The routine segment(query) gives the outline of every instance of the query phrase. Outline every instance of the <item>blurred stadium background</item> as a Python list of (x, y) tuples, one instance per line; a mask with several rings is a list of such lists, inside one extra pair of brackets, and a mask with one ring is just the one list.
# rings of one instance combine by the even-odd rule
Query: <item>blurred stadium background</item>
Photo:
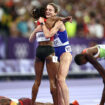
[[(34, 70), (33, 65), (34, 67), (35, 53), (35, 49), (37, 45), (37, 44), (36, 40), (34, 43), (29, 43), (28, 39), (30, 35), (30, 34), (35, 27), (34, 23), (34, 19), (31, 16), (31, 10), (33, 7), (37, 7), (43, 5), (44, 3), (53, 2), (57, 3), (59, 5), (60, 11), (59, 15), (62, 16), (71, 16), (73, 17), (73, 21), (72, 23), (66, 22), (65, 24), (68, 34), (69, 39), (71, 44), (73, 53), (73, 58), (76, 54), (80, 53), (85, 47), (92, 46), (96, 44), (104, 44), (105, 42), (105, 12), (104, 14), (105, 8), (105, 0), (93, 0), (95, 1), (89, 0), (64, 0), (66, 1), (60, 0), (0, 0), (0, 77), (20, 76), (22, 77), (27, 76), (31, 77), (34, 76)], [(91, 64), (87, 64), (84, 66), (77, 66), (73, 60), (70, 69), (69, 76), (76, 75), (76, 76), (85, 75), (89, 76), (90, 75), (95, 75), (99, 74), (97, 72)], [(47, 76), (46, 67), (44, 71), (44, 76)], [(99, 62), (103, 65), (104, 65), (104, 59)]]

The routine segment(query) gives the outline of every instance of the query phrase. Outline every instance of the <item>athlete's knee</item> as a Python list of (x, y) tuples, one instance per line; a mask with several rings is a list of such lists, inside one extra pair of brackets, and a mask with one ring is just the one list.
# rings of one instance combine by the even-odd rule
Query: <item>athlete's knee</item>
[(37, 81), (39, 80), (35, 81), (35, 84), (38, 88), (40, 85), (41, 81)]
[(34, 86), (33, 84), (33, 89), (35, 89), (39, 88), (40, 84), (40, 81), (35, 81)]
[(57, 79), (57, 83), (62, 85), (63, 84), (65, 83), (65, 78), (62, 77), (58, 77)]
[(51, 82), (50, 85), (50, 91), (52, 95), (56, 90), (56, 86), (55, 82)]

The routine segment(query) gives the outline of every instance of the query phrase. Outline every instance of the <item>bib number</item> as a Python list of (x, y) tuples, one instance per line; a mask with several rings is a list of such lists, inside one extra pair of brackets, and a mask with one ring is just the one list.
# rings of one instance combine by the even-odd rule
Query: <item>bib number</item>
[(53, 62), (56, 63), (58, 62), (58, 57), (57, 56), (53, 56), (52, 59)]
[(72, 50), (71, 51), (71, 46), (66, 46), (65, 49), (66, 52), (71, 52)]

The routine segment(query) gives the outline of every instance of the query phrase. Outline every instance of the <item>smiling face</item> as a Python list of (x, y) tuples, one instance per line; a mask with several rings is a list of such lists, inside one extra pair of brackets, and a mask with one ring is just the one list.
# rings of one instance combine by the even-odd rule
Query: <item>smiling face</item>
[(56, 16), (57, 14), (57, 12), (55, 12), (55, 8), (51, 5), (47, 5), (45, 15), (46, 13), (46, 18), (53, 17), (51, 16)]

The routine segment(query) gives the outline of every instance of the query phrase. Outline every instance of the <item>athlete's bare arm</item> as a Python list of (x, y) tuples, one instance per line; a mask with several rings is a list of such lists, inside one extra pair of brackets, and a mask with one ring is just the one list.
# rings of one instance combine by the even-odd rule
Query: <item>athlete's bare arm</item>
[(68, 22), (72, 23), (72, 16), (69, 16), (65, 17), (60, 17), (63, 22), (65, 22), (70, 21)]
[(71, 22), (72, 22), (72, 16), (62, 17), (55, 16), (57, 17), (53, 16), (55, 17), (50, 17), (53, 18), (55, 20), (60, 20), (64, 22), (68, 21)]
[(97, 46), (93, 46), (95, 47), (90, 47), (83, 50), (82, 53), (82, 54), (86, 54), (84, 53), (89, 54), (90, 54), (90, 55), (95, 57), (93, 58), (99, 58), (99, 55)]
[(29, 42), (33, 42), (35, 40), (36, 34), (38, 31), (42, 31), (40, 30), (42, 29), (40, 25), (38, 25), (31, 34), (29, 38)]
[(61, 27), (62, 23), (63, 22), (59, 21), (57, 22), (56, 22), (55, 26), (50, 30), (45, 26), (47, 25), (43, 25), (42, 28), (45, 35), (45, 37), (48, 37), (46, 38), (54, 36), (57, 32), (57, 30), (58, 32)]
[[(57, 32), (58, 31), (60, 30), (63, 31), (65, 30), (65, 27), (62, 21), (57, 21), (55, 25), (52, 29), (49, 30), (46, 26), (47, 25), (43, 25), (42, 28), (45, 35), (45, 37), (48, 37), (46, 38), (54, 36)], [(44, 19), (39, 18), (41, 19), (39, 19), (40, 23), (45, 21), (42, 20)]]
[[(55, 18), (52, 17), (52, 18), (47, 19), (47, 21), (45, 22), (47, 29), (51, 29), (54, 26), (55, 22), (59, 21), (60, 20), (62, 19), (60, 17), (55, 17)], [(35, 40), (35, 37), (36, 37), (36, 32), (41, 31), (42, 29), (41, 25), (39, 25), (34, 29), (34, 31), (31, 33), (31, 35), (30, 35), (29, 40), (30, 42), (33, 42)], [(44, 18), (43, 18), (44, 19)], [(63, 19), (63, 18), (62, 18)]]
[(86, 58), (98, 71), (102, 77), (105, 82), (105, 71), (103, 67), (102, 67), (100, 63), (98, 63), (98, 61), (92, 56), (88, 54), (86, 54)]

